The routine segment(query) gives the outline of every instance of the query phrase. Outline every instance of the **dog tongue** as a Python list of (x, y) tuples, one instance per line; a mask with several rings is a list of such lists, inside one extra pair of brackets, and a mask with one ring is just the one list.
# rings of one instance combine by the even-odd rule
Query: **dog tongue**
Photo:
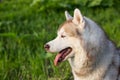
[(59, 58), (63, 55), (58, 53), (55, 58), (54, 61), (54, 65), (57, 66), (57, 65), (59, 61), (58, 62)]

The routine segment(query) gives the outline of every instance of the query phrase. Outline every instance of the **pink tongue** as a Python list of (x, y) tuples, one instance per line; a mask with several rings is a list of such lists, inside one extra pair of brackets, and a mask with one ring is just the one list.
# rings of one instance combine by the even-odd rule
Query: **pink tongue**
[(57, 66), (59, 58), (60, 58), (62, 54), (60, 54), (58, 53), (55, 58), (54, 61), (54, 65)]

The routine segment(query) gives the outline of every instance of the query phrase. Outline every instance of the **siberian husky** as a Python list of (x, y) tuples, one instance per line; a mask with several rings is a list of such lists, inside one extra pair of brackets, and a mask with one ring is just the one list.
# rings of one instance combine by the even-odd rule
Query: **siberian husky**
[(48, 52), (53, 52), (51, 53), (57, 52), (59, 52), (58, 53), (55, 58), (54, 63), (56, 65), (58, 65), (58, 63), (68, 60), (71, 66), (73, 75), (74, 76), (74, 80), (120, 80), (120, 50), (116, 49), (115, 45), (107, 38), (104, 32), (95, 22), (88, 18), (82, 15), (79, 9), (76, 8), (74, 11), (74, 16), (72, 17), (66, 10), (65, 12), (66, 20), (59, 28), (57, 32), (57, 37), (53, 40), (49, 41), (51, 42), (46, 43), (45, 48)]

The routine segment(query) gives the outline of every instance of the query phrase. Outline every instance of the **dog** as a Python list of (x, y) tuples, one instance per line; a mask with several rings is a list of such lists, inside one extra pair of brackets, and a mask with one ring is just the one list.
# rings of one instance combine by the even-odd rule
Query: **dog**
[(58, 52), (58, 53), (55, 58), (54, 63), (56, 66), (60, 63), (66, 60), (68, 60), (72, 69), (73, 77), (74, 75), (74, 80), (120, 80), (120, 50), (116, 48), (112, 41), (107, 38), (105, 33), (95, 22), (88, 18), (82, 15), (79, 9), (77, 7), (74, 11), (74, 13), (73, 18), (66, 10), (65, 13), (66, 21), (59, 27), (57, 33), (57, 37), (53, 40), (52, 40), (45, 44), (44, 48), (45, 46), (46, 51), (51, 52), (51, 53)]

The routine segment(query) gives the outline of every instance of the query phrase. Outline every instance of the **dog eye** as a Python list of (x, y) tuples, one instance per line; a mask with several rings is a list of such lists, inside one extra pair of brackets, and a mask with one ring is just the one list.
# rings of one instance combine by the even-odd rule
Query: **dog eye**
[(63, 38), (67, 36), (61, 35), (62, 39)]

